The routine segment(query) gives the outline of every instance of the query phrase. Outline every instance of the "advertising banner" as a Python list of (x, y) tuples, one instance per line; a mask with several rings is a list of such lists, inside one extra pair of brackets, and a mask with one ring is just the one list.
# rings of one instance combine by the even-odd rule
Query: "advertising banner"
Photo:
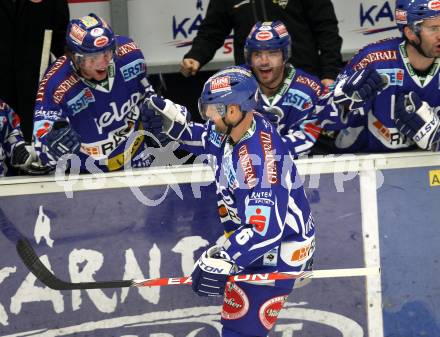
[[(44, 287), (25, 267), (17, 255), (11, 233), (16, 229), (28, 237), (40, 258), (58, 278), (72, 282), (171, 277), (190, 275), (195, 261), (205, 249), (214, 244), (223, 234), (218, 217), (214, 183), (204, 187), (193, 184), (178, 184), (167, 190), (167, 186), (145, 187), (138, 189), (123, 188), (75, 192), (68, 194), (54, 193), (0, 197), (0, 256), (0, 337), (32, 336), (107, 337), (220, 337), (220, 314), (222, 298), (204, 298), (196, 296), (188, 285), (177, 286), (92, 290), (57, 291)], [(348, 278), (316, 279), (309, 284), (294, 290), (281, 313), (278, 323), (270, 337), (302, 337), (315, 336), (338, 337), (368, 337), (365, 276)], [(317, 247), (314, 269), (353, 268), (364, 267), (362, 232), (358, 177), (347, 181), (342, 186), (335, 183), (335, 174), (309, 176), (306, 181), (307, 191), (317, 223)]]
[[(200, 24), (204, 17), (210, 0), (163, 0), (159, 1), (139, 0), (127, 0), (128, 21), (130, 36), (139, 44), (145, 55), (148, 65), (152, 67), (153, 72), (170, 65), (174, 66), (174, 71), (178, 71), (178, 66), (184, 54), (189, 51), (193, 39), (196, 35)], [(339, 23), (340, 34), (343, 39), (342, 54), (347, 58), (368, 43), (389, 37), (399, 35), (394, 19), (394, 1), (374, 0), (359, 0), (355, 1), (333, 0), (335, 10)], [(70, 0), (71, 18), (85, 15), (93, 11), (111, 21), (110, 14), (110, 1)], [(223, 47), (218, 50), (213, 61), (218, 63), (233, 62), (233, 56), (232, 35), (225, 40)]]

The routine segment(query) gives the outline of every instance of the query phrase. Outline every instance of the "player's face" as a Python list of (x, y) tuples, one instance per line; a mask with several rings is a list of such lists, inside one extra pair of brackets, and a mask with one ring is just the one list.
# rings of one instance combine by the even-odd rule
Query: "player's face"
[(421, 23), (420, 28), (421, 47), (424, 52), (428, 57), (435, 58), (440, 57), (440, 17), (436, 17), (431, 19), (426, 19)]
[(282, 51), (278, 49), (279, 50), (266, 50), (256, 51), (251, 54), (251, 65), (254, 72), (259, 82), (264, 85), (270, 87), (279, 84), (279, 83), (283, 76), (284, 64), (283, 59), (283, 55)]
[(101, 53), (87, 54), (81, 57), (78, 65), (82, 76), (87, 79), (92, 79), (97, 81), (101, 81), (107, 78), (108, 74), (108, 66), (111, 61), (113, 57), (113, 50), (107, 50)]

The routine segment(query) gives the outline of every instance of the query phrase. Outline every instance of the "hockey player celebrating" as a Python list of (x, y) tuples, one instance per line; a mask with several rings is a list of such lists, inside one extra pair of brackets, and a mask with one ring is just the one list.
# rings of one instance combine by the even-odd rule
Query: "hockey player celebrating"
[(33, 161), (33, 159), (25, 144), (20, 126), (20, 120), (17, 114), (5, 102), (0, 99), (0, 177), (5, 175), (7, 171), (6, 160), (8, 159), (11, 166), (19, 169), (27, 170)]
[(296, 156), (308, 153), (315, 143), (320, 134), (320, 127), (316, 124), (315, 107), (323, 88), (318, 78), (292, 66), (286, 61), (290, 58), (291, 48), (291, 39), (284, 24), (280, 21), (272, 22), (256, 22), (245, 42), (244, 52), (246, 61), (251, 68), (258, 81), (260, 89), (259, 110), (275, 124), (289, 150)]
[[(227, 283), (227, 276), (236, 273), (263, 273), (275, 271), (297, 271), (310, 269), (315, 245), (315, 225), (302, 185), (294, 184), (297, 172), (285, 143), (268, 120), (255, 111), (258, 85), (250, 70), (236, 66), (227, 68), (215, 74), (205, 83), (199, 102), (199, 108), (202, 118), (208, 122), (204, 125), (189, 122), (190, 116), (186, 108), (156, 96), (151, 96), (150, 105), (164, 117), (164, 132), (170, 137), (179, 141), (185, 149), (191, 152), (209, 154), (214, 166), (220, 219), (224, 226), (226, 241), (220, 246), (211, 247), (200, 256), (192, 272), (193, 290), (203, 296), (224, 296), (222, 316), (222, 337), (266, 336), (275, 323), (277, 316), (293, 286), (294, 280), (270, 282), (264, 285), (252, 283)], [(237, 308), (236, 301), (244, 304)]]
[[(403, 37), (384, 40), (364, 47), (348, 64), (338, 79), (334, 94), (334, 103), (339, 104), (339, 111), (346, 128), (340, 132), (336, 140), (336, 148), (342, 152), (386, 152), (416, 148), (415, 144), (424, 149), (429, 149), (439, 136), (435, 136), (434, 128), (438, 128), (438, 118), (433, 110), (440, 105), (439, 85), (440, 79), (440, 7), (437, 1), (421, 0), (396, 0), (396, 22)], [(326, 128), (338, 128), (327, 124)], [(387, 80), (383, 82), (384, 75)]]
[[(154, 92), (146, 77), (146, 64), (142, 53), (130, 37), (116, 36), (104, 20), (92, 13), (88, 16), (71, 20), (67, 29), (67, 53), (56, 60), (46, 73), (40, 84), (37, 96), (34, 117), (34, 134), (36, 150), (43, 164), (55, 167), (58, 159), (67, 154), (78, 154), (82, 172), (114, 171), (123, 168), (125, 163), (129, 161), (132, 167), (146, 167), (150, 165), (150, 156), (143, 154), (146, 147), (145, 137), (142, 131), (141, 114), (146, 113), (144, 100)], [(131, 135), (135, 135), (134, 141), (127, 144)]]

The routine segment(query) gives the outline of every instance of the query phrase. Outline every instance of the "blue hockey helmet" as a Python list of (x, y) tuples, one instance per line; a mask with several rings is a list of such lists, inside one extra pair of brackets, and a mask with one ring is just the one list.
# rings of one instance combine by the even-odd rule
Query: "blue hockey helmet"
[(278, 21), (264, 22), (257, 22), (253, 27), (245, 42), (244, 53), (247, 64), (251, 65), (251, 56), (253, 51), (268, 50), (274, 50), (281, 49), (283, 54), (283, 61), (285, 62), (291, 57), (291, 39), (286, 27), (281, 21), (277, 20)]
[(116, 45), (115, 34), (109, 25), (101, 18), (92, 13), (87, 16), (77, 19), (72, 19), (69, 23), (67, 28), (66, 41), (69, 48), (75, 53), (82, 55), (102, 52), (109, 49), (115, 49)]
[(221, 117), (225, 117), (227, 105), (231, 104), (235, 104), (239, 105), (241, 111), (245, 112), (253, 110), (257, 106), (258, 83), (250, 70), (239, 66), (232, 66), (223, 69), (209, 78), (204, 85), (199, 101), (199, 111), (203, 120), (209, 120), (208, 107), (215, 106), (217, 112)]
[(433, 18), (440, 15), (440, 0), (396, 0), (395, 18), (398, 27), (401, 32), (403, 32), (403, 28), (407, 25), (414, 29), (416, 25), (420, 23), (425, 19)]

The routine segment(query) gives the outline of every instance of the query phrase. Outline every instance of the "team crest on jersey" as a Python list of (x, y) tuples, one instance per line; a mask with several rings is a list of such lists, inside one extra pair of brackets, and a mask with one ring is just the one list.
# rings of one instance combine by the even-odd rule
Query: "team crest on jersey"
[(94, 96), (92, 92), (89, 88), (85, 88), (77, 95), (73, 98), (67, 102), (68, 108), (72, 110), (74, 116), (75, 115), (88, 107), (90, 103), (95, 102), (95, 100)]
[(138, 75), (146, 72), (146, 67), (145, 63), (143, 59), (138, 59), (130, 63), (121, 67), (120, 69), (123, 76), (125, 82), (127, 82), (138, 76)]
[(292, 106), (301, 111), (307, 110), (308, 109), (312, 107), (313, 103), (311, 97), (303, 92), (299, 90), (295, 89), (289, 89), (287, 93), (284, 95), (284, 99), (282, 105), (285, 106)]
[(377, 69), (377, 71), (381, 74), (385, 74), (387, 75), (389, 80), (388, 85), (393, 86), (403, 86), (404, 74), (404, 70), (399, 68), (392, 68), (390, 69)]
[(282, 296), (278, 296), (268, 300), (260, 307), (259, 314), (259, 318), (261, 323), (265, 328), (269, 330), (273, 327), (276, 322), (278, 316), (288, 296), (287, 294)]
[(267, 206), (247, 206), (245, 210), (246, 219), (246, 223), (254, 226), (253, 228), (255, 232), (264, 237), (267, 232), (269, 220), (270, 220), (271, 208)]
[(247, 296), (245, 292), (235, 283), (227, 283), (225, 291), (223, 307), (221, 317), (226, 320), (233, 320), (238, 319), (244, 316), (248, 312), (249, 308), (249, 301)]

